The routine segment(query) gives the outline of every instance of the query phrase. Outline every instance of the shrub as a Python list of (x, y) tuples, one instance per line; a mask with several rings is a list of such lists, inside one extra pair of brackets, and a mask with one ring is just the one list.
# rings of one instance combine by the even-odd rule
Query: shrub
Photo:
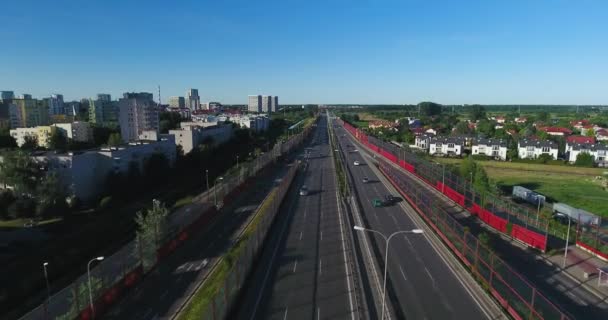
[(112, 205), (112, 197), (110, 196), (104, 196), (100, 201), (98, 207), (98, 209), (102, 210), (108, 208)]
[(479, 155), (472, 155), (473, 160), (482, 161), (491, 160), (492, 158), (492, 157), (485, 155), (477, 154)]

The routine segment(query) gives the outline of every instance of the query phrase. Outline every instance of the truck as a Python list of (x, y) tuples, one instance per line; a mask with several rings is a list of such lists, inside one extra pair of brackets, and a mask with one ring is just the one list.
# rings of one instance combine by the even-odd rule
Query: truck
[(582, 209), (573, 207), (563, 203), (553, 203), (553, 212), (556, 217), (566, 217), (570, 219), (574, 222), (585, 225), (594, 225), (598, 226), (601, 221), (600, 217)]
[(540, 201), (540, 205), (544, 205), (545, 201), (546, 201), (546, 197), (533, 191), (528, 189), (521, 186), (514, 186), (513, 188), (512, 195), (514, 198), (518, 198), (535, 205), (539, 205), (539, 201)]

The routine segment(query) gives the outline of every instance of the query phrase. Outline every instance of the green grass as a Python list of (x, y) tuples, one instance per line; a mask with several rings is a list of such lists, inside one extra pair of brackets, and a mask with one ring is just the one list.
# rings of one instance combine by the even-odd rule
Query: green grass
[(369, 127), (368, 123), (369, 125), (368, 121), (354, 121), (354, 125), (359, 128), (367, 128)]
[(192, 203), (194, 197), (190, 195), (186, 196), (185, 196), (177, 200), (172, 207), (174, 210), (182, 207), (186, 205), (188, 205)]
[[(0, 220), (0, 228), (19, 228), (23, 227), (25, 223), (29, 222), (30, 219), (23, 219), (19, 218), (21, 219), (5, 220)], [(63, 220), (63, 218), (51, 218), (53, 219), (42, 220), (37, 222), (37, 225), (44, 225), (58, 222)]]
[[(582, 168), (570, 166), (558, 166), (538, 164), (518, 163), (491, 161), (477, 161), (485, 168), (490, 179), (498, 184), (509, 187), (516, 185), (521, 185), (547, 196), (552, 202), (563, 202), (608, 218), (608, 192), (604, 190), (595, 177), (600, 176), (608, 177), (602, 174), (608, 170), (596, 168)], [(438, 162), (447, 163), (458, 165), (461, 159), (444, 159), (436, 158)]]

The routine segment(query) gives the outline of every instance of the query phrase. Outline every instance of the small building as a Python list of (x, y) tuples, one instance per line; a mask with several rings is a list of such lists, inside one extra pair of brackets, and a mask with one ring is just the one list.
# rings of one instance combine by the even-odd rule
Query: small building
[(472, 155), (484, 155), (496, 159), (505, 161), (507, 156), (507, 141), (500, 139), (474, 139), (472, 143)]
[(212, 145), (216, 146), (226, 142), (231, 139), (233, 134), (232, 125), (228, 124), (223, 124), (219, 125), (215, 124), (216, 125), (205, 126), (187, 125), (182, 127), (182, 129), (174, 130), (170, 130), (168, 133), (175, 136), (176, 144), (181, 146), (185, 154), (190, 152), (199, 145), (205, 142), (206, 139), (211, 139)]
[(559, 136), (568, 136), (572, 134), (572, 130), (562, 127), (552, 127), (548, 126), (550, 127), (541, 127), (537, 130), (543, 131), (550, 135)]
[(503, 116), (497, 116), (495, 119), (495, 121), (499, 124), (504, 124), (506, 120), (507, 119)]
[(585, 119), (581, 119), (583, 120), (576, 120), (570, 121), (570, 125), (575, 128), (579, 130), (580, 130), (585, 126), (590, 124), (589, 120)]
[(66, 123), (58, 123), (51, 125), (54, 127), (62, 134), (67, 138), (72, 141), (85, 142), (92, 140), (92, 129), (89, 123), (85, 122), (77, 121), (78, 122)]
[(592, 144), (576, 144), (572, 146), (569, 155), (568, 162), (572, 163), (576, 162), (578, 155), (582, 153), (587, 153), (593, 156), (594, 162), (595, 163), (600, 166), (605, 166), (608, 162), (607, 158), (608, 152), (608, 145), (597, 143)]
[(524, 124), (528, 121), (527, 117), (516, 117), (514, 120), (515, 123), (520, 124)]
[(570, 136), (566, 138), (565, 154), (571, 151), (573, 145), (580, 144), (593, 144), (597, 141), (594, 137), (580, 136)]
[(540, 141), (532, 139), (526, 139), (518, 141), (518, 155), (520, 159), (535, 159), (544, 154), (550, 155), (553, 159), (557, 159), (558, 155), (558, 144), (552, 141), (548, 140)]
[(368, 126), (371, 129), (379, 129), (381, 128), (392, 129), (396, 130), (398, 125), (396, 123), (384, 120), (371, 120), (373, 121), (369, 121)]
[(434, 135), (430, 134), (423, 134), (415, 136), (415, 141), (414, 145), (411, 145), (410, 147), (428, 152), (429, 151), (430, 143), (431, 140)]
[(464, 148), (465, 141), (460, 137), (434, 137), (430, 139), (429, 146), (429, 154), (437, 156), (461, 156)]
[(597, 141), (608, 141), (608, 130), (604, 129), (601, 129), (595, 132)]
[(32, 138), (36, 140), (38, 147), (47, 148), (49, 147), (50, 138), (52, 133), (52, 126), (36, 126), (38, 127), (21, 128), (11, 129), (10, 134), (16, 141), (17, 145), (20, 147), (25, 144), (27, 137)]

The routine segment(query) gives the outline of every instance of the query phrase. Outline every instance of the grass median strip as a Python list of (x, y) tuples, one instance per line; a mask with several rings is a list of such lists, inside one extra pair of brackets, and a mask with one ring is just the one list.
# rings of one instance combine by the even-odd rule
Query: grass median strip
[(273, 202), (277, 200), (278, 193), (278, 189), (274, 188), (269, 194), (258, 209), (254, 217), (243, 231), (241, 236), (237, 243), (222, 256), (220, 261), (204, 281), (204, 285), (197, 290), (188, 304), (180, 314), (177, 319), (181, 320), (194, 319), (203, 319), (209, 311), (212, 302), (219, 292), (221, 287), (225, 285), (227, 279), (234, 268), (234, 263), (246, 247), (247, 241), (249, 241), (261, 222), (264, 215), (268, 214), (272, 208)]

